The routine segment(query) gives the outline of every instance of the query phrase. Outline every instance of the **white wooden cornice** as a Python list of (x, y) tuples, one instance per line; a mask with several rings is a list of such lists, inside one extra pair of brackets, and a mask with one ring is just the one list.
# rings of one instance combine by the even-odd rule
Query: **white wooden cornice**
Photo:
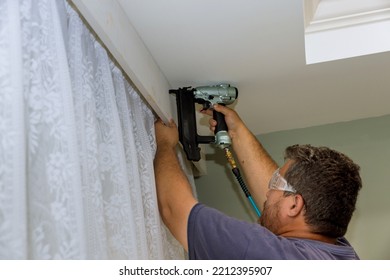
[(342, 28), (353, 26), (381, 21), (386, 20), (390, 20), (390, 7), (385, 9), (381, 9), (353, 14), (343, 16), (328, 18), (320, 20), (312, 20), (307, 26), (305, 31), (307, 34), (310, 33), (319, 32), (333, 29)]

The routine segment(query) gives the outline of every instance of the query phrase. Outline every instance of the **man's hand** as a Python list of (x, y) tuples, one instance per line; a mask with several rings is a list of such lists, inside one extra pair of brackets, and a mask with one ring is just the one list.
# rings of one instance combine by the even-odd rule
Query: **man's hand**
[(166, 126), (161, 119), (158, 119), (155, 123), (155, 131), (157, 148), (162, 147), (168, 147), (175, 148), (178, 143), (179, 138), (178, 131), (177, 127), (173, 120), (170, 120), (170, 121)]
[[(233, 110), (225, 106), (215, 104), (213, 108), (216, 111), (222, 113), (225, 117), (225, 121), (228, 128), (228, 132), (230, 137), (233, 139), (241, 129), (245, 129), (245, 125), (237, 113)], [(215, 120), (211, 118), (209, 121), (210, 126), (210, 130), (214, 132), (217, 124), (216, 120)], [(211, 109), (202, 111), (201, 112), (208, 115), (213, 116), (213, 111)]]
[[(268, 189), (268, 183), (277, 165), (269, 155), (257, 139), (246, 126), (237, 113), (233, 110), (227, 107), (220, 105), (214, 105), (213, 109), (220, 113), (224, 114), (226, 123), (228, 128), (228, 133), (232, 140), (232, 147), (236, 155), (247, 181), (249, 189), (257, 205), (262, 209)], [(214, 131), (217, 124), (216, 120), (211, 118), (209, 121), (211, 131)], [(202, 113), (213, 116), (211, 109), (202, 111)]]

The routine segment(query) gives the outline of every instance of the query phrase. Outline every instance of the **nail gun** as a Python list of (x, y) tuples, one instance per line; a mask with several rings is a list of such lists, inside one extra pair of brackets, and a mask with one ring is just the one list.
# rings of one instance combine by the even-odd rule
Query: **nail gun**
[(187, 159), (193, 161), (200, 161), (200, 149), (197, 145), (201, 144), (214, 143), (222, 149), (231, 145), (231, 140), (228, 134), (227, 126), (223, 114), (213, 111), (213, 118), (218, 122), (215, 131), (215, 136), (202, 136), (198, 135), (195, 114), (195, 103), (202, 104), (204, 109), (212, 108), (214, 104), (228, 105), (233, 103), (237, 99), (238, 93), (238, 89), (227, 84), (219, 84), (221, 85), (196, 87), (197, 88), (187, 87), (169, 90), (169, 93), (176, 94), (176, 98), (178, 118), (179, 139), (187, 156)]
[(187, 159), (193, 161), (200, 161), (200, 151), (199, 144), (209, 143), (213, 143), (224, 150), (228, 161), (232, 168), (232, 171), (239, 183), (241, 188), (259, 217), (261, 214), (243, 180), (230, 150), (231, 143), (231, 139), (228, 133), (228, 128), (226, 124), (224, 115), (214, 110), (213, 117), (217, 122), (215, 130), (215, 136), (202, 136), (198, 135), (197, 130), (195, 110), (195, 103), (202, 104), (204, 109), (213, 108), (214, 104), (228, 105), (233, 103), (238, 97), (238, 89), (227, 84), (219, 84), (221, 85), (196, 87), (197, 88), (187, 87), (169, 90), (169, 94), (175, 94), (176, 98), (178, 121), (179, 139), (187, 156)]

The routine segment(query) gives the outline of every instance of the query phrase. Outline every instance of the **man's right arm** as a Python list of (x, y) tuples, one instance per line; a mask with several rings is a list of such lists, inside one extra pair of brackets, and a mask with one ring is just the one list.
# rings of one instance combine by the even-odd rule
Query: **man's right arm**
[[(262, 210), (264, 202), (266, 199), (266, 194), (268, 190), (268, 183), (273, 173), (278, 167), (275, 162), (254, 135), (246, 126), (235, 111), (227, 107), (219, 105), (215, 105), (213, 109), (224, 114), (226, 123), (228, 127), (228, 132), (232, 140), (232, 147), (235, 153), (246, 180), (246, 182), (254, 200)], [(213, 119), (209, 122), (213, 131), (217, 122)]]

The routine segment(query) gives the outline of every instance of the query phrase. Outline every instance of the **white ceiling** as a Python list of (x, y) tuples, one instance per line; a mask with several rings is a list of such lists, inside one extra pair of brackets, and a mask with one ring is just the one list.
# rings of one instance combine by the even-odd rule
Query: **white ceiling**
[[(236, 109), (252, 131), (256, 134), (299, 128), (390, 114), (390, 52), (309, 65), (305, 64), (305, 54), (303, 6), (302, 0), (166, 0), (162, 1), (148, 0), (119, 0), (137, 31), (172, 87), (213, 85), (223, 82), (236, 86), (239, 91), (238, 99), (232, 106)], [(206, 124), (206, 118), (201, 123)]]

